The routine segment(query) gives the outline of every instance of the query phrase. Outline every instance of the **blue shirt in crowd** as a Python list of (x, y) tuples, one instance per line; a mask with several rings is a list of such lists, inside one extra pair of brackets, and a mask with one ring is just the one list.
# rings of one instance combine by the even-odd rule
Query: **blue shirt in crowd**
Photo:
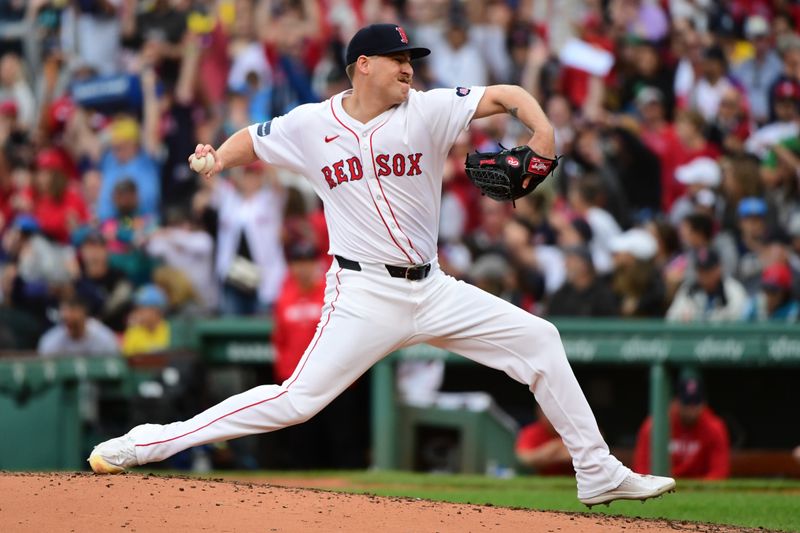
[(105, 152), (100, 163), (100, 170), (103, 178), (97, 205), (97, 216), (101, 222), (116, 217), (117, 213), (113, 201), (113, 190), (117, 183), (128, 179), (133, 181), (137, 187), (139, 206), (138, 214), (157, 216), (160, 199), (160, 178), (159, 163), (142, 149), (133, 159), (122, 165), (110, 150)]

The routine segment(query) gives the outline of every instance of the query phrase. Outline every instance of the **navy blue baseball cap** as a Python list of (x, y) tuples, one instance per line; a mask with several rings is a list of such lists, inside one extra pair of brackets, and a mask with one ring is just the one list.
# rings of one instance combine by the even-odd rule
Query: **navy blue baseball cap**
[(412, 59), (416, 59), (429, 55), (431, 51), (427, 48), (410, 46), (408, 37), (405, 31), (401, 26), (393, 24), (373, 24), (360, 29), (349, 42), (346, 53), (346, 66), (356, 62), (359, 56), (387, 55), (398, 52), (409, 52)]
[(692, 254), (697, 270), (706, 271), (716, 267), (721, 264), (721, 259), (718, 253), (712, 248), (700, 248)]
[(680, 402), (685, 405), (697, 405), (702, 404), (705, 400), (705, 395), (702, 381), (696, 377), (686, 377), (681, 379), (678, 385), (678, 393), (677, 395)]

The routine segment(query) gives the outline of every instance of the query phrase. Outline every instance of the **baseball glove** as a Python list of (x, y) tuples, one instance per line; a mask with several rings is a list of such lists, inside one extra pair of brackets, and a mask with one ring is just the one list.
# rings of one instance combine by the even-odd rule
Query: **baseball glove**
[[(509, 201), (513, 203), (518, 199), (530, 193), (554, 171), (558, 164), (558, 157), (554, 159), (541, 156), (528, 146), (524, 145), (496, 152), (481, 153), (477, 152), (467, 155), (465, 163), (466, 173), (475, 186), (485, 195), (497, 201)], [(530, 181), (524, 186), (525, 179), (529, 177)]]

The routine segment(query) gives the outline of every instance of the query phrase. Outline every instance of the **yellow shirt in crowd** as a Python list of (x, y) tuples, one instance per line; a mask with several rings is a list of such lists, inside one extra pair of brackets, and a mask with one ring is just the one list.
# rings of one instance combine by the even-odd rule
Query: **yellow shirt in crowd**
[(124, 333), (122, 341), (122, 351), (125, 356), (130, 356), (139, 354), (155, 352), (167, 349), (170, 344), (170, 328), (167, 321), (162, 320), (154, 330), (150, 330), (138, 325), (129, 327)]

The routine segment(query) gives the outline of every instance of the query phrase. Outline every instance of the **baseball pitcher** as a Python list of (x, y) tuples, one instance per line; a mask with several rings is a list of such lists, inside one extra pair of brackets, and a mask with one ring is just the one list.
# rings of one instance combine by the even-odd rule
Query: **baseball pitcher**
[(354, 87), (321, 103), (302, 105), (283, 116), (238, 131), (218, 148), (199, 144), (188, 162), (209, 180), (223, 170), (261, 160), (306, 176), (324, 203), (333, 261), (327, 276), (325, 302), (316, 333), (290, 378), (279, 385), (263, 385), (229, 398), (190, 419), (165, 425), (147, 424), (134, 427), (125, 435), (97, 445), (88, 460), (96, 473), (116, 473), (133, 466), (160, 461), (190, 447), (284, 428), (310, 419), (381, 358), (394, 351), (418, 343), (428, 343), (505, 372), (516, 381), (527, 384), (571, 454), (576, 475), (579, 501), (591, 505), (622, 499), (644, 500), (674, 489), (674, 479), (635, 474), (609, 453), (589, 406), (570, 367), (557, 329), (550, 323), (440, 271), (436, 258), (443, 166), (456, 137), (474, 119), (507, 112), (534, 132), (527, 145), (493, 153), (472, 154), (466, 161), (468, 175), (486, 196), (510, 202), (532, 191), (556, 166), (553, 129), (537, 101), (519, 86), (502, 86), (438, 89), (422, 92), (412, 89), (412, 60), (428, 55), (430, 50), (412, 46), (402, 26), (378, 23), (359, 30), (346, 48), (347, 73)]

